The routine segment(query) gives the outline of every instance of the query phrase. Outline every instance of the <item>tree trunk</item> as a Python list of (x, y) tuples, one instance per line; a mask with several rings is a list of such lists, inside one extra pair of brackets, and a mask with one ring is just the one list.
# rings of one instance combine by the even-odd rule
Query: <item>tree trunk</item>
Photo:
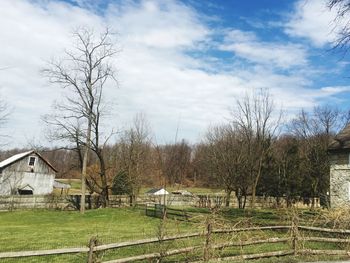
[(242, 209), (245, 209), (246, 205), (246, 200), (247, 196), (245, 192), (244, 197), (244, 199)]
[(102, 153), (100, 153), (100, 174), (102, 186), (101, 196), (102, 198), (102, 204), (104, 208), (105, 208), (109, 206), (109, 197), (107, 180), (106, 175), (106, 171), (104, 159), (102, 155)]
[(233, 191), (229, 190), (226, 190), (226, 195), (225, 206), (228, 207), (230, 206), (230, 202), (231, 192)]
[(87, 134), (85, 147), (83, 161), (82, 173), (81, 182), (81, 192), (80, 213), (83, 214), (85, 213), (85, 200), (86, 184), (87, 172), (87, 168), (89, 153), (91, 142), (91, 128), (92, 124), (91, 119), (91, 112), (88, 119), (88, 121)]
[(241, 209), (243, 208), (243, 201), (242, 203), (243, 198), (242, 200), (243, 195), (242, 194), (242, 190), (240, 188), (236, 188), (235, 191), (236, 197), (238, 204), (238, 208)]
[(252, 187), (252, 192), (251, 207), (249, 208), (253, 209), (255, 208), (256, 198), (256, 189), (261, 175), (262, 169), (262, 155), (259, 160), (259, 164), (258, 169), (256, 176), (254, 180), (253, 189)]
[(238, 208), (241, 209), (242, 207), (242, 196), (240, 195), (238, 195), (236, 196), (238, 204)]

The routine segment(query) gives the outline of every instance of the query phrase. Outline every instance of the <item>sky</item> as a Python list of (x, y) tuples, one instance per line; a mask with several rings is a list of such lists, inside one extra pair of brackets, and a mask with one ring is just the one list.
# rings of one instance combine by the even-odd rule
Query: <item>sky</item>
[(257, 89), (268, 89), (277, 107), (282, 108), (289, 119), (303, 108), (309, 110), (318, 105), (330, 105), (348, 109), (350, 68), (347, 57), (331, 50), (332, 43), (336, 37), (335, 10), (329, 10), (323, 0), (259, 0), (243, 1), (147, 0), (0, 0), (0, 96), (12, 108), (9, 120), (1, 132), (9, 135), (8, 147), (27, 147), (32, 144), (52, 146), (45, 137), (45, 131), (42, 116), (52, 111), (52, 103), (62, 97), (63, 91), (60, 87), (50, 84), (40, 72), (52, 58), (61, 58), (65, 50), (73, 47), (72, 32), (78, 27), (88, 27), (99, 33), (108, 26), (115, 33), (116, 45), (119, 51), (112, 61), (117, 73), (118, 85), (108, 84), (104, 93), (113, 106), (106, 122), (106, 130), (121, 130), (129, 127), (135, 115), (142, 112), (150, 123), (154, 138), (159, 143), (168, 143), (182, 138), (192, 143), (200, 141), (208, 127), (228, 121), (237, 100)]

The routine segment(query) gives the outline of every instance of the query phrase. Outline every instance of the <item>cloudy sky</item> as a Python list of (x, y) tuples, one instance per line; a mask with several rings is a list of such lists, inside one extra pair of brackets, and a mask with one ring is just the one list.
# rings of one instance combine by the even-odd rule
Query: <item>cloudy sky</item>
[(316, 105), (327, 104), (348, 108), (350, 69), (346, 59), (339, 54), (329, 51), (335, 36), (334, 11), (330, 12), (322, 0), (301, 0), (291, 1), (269, 0), (233, 1), (155, 0), (0, 0), (0, 95), (12, 108), (11, 117), (4, 132), (11, 134), (9, 147), (23, 147), (32, 142), (45, 144), (41, 115), (49, 112), (53, 102), (61, 96), (63, 90), (50, 84), (40, 73), (46, 62), (63, 54), (64, 49), (72, 47), (71, 32), (79, 26), (88, 26), (97, 32), (107, 26), (117, 33), (117, 46), (121, 50), (114, 59), (118, 74), (119, 86), (109, 85), (106, 91), (108, 99), (113, 101), (113, 109), (108, 121), (110, 127), (121, 129), (130, 125), (133, 116), (140, 112), (145, 113), (152, 127), (156, 140), (160, 143), (173, 141), (178, 127), (178, 138), (184, 138), (191, 142), (198, 141), (208, 126), (225, 121), (229, 118), (229, 109), (234, 107), (236, 99), (255, 89), (268, 88), (273, 96), (275, 103), (283, 107), (290, 116), (302, 108), (310, 109)]

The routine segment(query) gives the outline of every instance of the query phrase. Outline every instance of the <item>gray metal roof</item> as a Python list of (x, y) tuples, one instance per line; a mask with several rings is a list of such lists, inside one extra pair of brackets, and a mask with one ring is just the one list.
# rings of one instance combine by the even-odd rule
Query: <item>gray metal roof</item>
[(44, 158), (37, 152), (34, 150), (30, 150), (32, 151), (29, 151), (21, 153), (11, 156), (11, 157), (0, 162), (0, 169), (2, 169), (10, 165), (15, 162), (24, 158), (29, 155), (34, 154), (38, 156), (49, 166), (56, 172), (58, 171)]

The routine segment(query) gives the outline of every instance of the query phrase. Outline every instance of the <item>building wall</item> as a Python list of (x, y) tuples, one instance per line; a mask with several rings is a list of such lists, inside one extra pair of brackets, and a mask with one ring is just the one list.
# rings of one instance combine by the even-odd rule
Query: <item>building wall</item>
[[(0, 195), (16, 194), (18, 188), (22, 188), (28, 186), (26, 189), (32, 188), (34, 195), (39, 195), (48, 194), (53, 191), (53, 186), (55, 175), (55, 171), (49, 166), (37, 155), (33, 154), (26, 157), (4, 168), (1, 174), (0, 179)], [(29, 165), (29, 158), (34, 155), (36, 158), (35, 166), (31, 167)]]
[(336, 208), (345, 205), (350, 205), (350, 173), (349, 156), (349, 152), (344, 152), (342, 153), (332, 153), (330, 156), (330, 199), (331, 207)]

